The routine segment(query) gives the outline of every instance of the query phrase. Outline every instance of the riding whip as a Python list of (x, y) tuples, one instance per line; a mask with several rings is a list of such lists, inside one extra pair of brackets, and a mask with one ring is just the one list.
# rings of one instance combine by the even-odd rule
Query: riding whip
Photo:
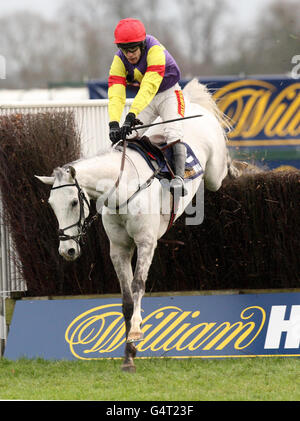
[(173, 122), (180, 121), (184, 120), (198, 117), (202, 117), (202, 115), (192, 115), (194, 116), (190, 116), (179, 118), (174, 119), (150, 124), (148, 125), (137, 126), (133, 127), (133, 130), (136, 130), (148, 128), (158, 125), (165, 124)]

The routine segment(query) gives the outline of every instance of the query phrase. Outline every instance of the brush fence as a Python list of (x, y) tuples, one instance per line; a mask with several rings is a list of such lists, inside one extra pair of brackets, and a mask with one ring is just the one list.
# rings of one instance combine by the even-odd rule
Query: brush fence
[[(0, 116), (5, 115), (35, 113), (40, 113), (66, 111), (73, 111), (77, 128), (81, 137), (81, 144), (82, 156), (86, 158), (93, 156), (106, 150), (110, 144), (108, 133), (108, 100), (86, 100), (74, 103), (70, 102), (19, 103), (21, 102), (0, 105)], [(0, 254), (1, 258), (0, 263), (0, 355), (2, 354), (7, 335), (7, 329), (5, 317), (5, 299), (11, 297), (12, 292), (19, 292), (26, 291), (26, 284), (22, 277), (18, 268), (18, 257), (14, 251), (8, 228), (5, 224), (2, 218), (2, 204), (0, 195)], [(132, 99), (126, 101), (123, 118), (129, 110)]]

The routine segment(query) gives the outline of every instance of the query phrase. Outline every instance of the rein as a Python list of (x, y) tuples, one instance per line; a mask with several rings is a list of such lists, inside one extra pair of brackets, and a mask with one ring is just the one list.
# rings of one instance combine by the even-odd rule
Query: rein
[[(118, 211), (126, 206), (143, 190), (144, 190), (150, 186), (157, 175), (162, 169), (162, 167), (158, 167), (153, 173), (143, 184), (138, 186), (137, 190), (123, 203), (114, 207), (110, 207), (108, 204), (108, 200), (117, 188), (120, 182), (124, 168), (126, 155), (126, 140), (123, 140), (123, 149), (121, 165), (120, 174), (115, 184), (111, 190), (108, 194), (103, 204), (105, 206), (109, 209)], [(171, 204), (172, 202), (170, 217), (166, 232), (168, 232), (172, 226), (174, 222), (178, 209), (179, 201), (174, 199), (174, 195), (170, 195), (172, 196)], [(163, 151), (173, 146), (181, 140), (177, 140), (161, 148)], [(174, 174), (166, 158), (165, 162), (171, 174), (172, 178), (174, 178)], [(193, 116), (189, 118), (201, 117), (199, 116)]]
[(127, 143), (125, 138), (123, 141), (123, 148), (121, 160), (120, 172), (119, 176), (114, 185), (107, 195), (104, 201), (104, 206), (108, 207), (108, 201), (109, 199), (118, 187), (120, 183), (123, 173), (125, 165), (126, 151), (126, 147)]
[[(84, 201), (87, 205), (90, 213), (91, 208), (88, 200), (87, 199), (76, 178), (75, 177), (74, 183), (66, 184), (60, 186), (52, 187), (51, 191), (54, 190), (66, 187), (76, 187), (78, 191), (78, 197), (80, 208), (79, 220), (77, 222), (66, 227), (58, 230), (59, 240), (62, 241), (74, 240), (78, 245), (81, 239), (84, 243), (84, 238), (88, 230), (92, 224), (98, 217), (99, 213), (98, 212), (93, 216), (89, 216), (82, 222), (82, 218), (84, 218)], [(126, 142), (124, 141), (123, 153), (122, 154), (120, 172), (119, 176), (113, 187), (107, 196), (104, 203), (107, 207), (108, 199), (118, 187), (124, 170), (126, 153)], [(74, 228), (73, 227), (77, 226), (78, 230), (78, 234), (72, 236), (65, 233), (68, 229)]]
[[(78, 245), (81, 239), (84, 244), (84, 238), (88, 230), (92, 224), (99, 216), (99, 211), (94, 216), (90, 216), (91, 207), (89, 202), (79, 184), (76, 178), (75, 178), (73, 183), (66, 184), (54, 187), (50, 190), (60, 189), (66, 187), (76, 187), (78, 191), (78, 197), (80, 208), (80, 212), (78, 221), (62, 229), (58, 229), (59, 240), (63, 241), (74, 240)], [(136, 195), (150, 186), (155, 178), (162, 168), (158, 167), (148, 179), (143, 184), (138, 186), (137, 190), (122, 204), (118, 205), (114, 208), (108, 206), (108, 201), (119, 185), (124, 171), (126, 155), (126, 148), (127, 142), (123, 139), (123, 148), (121, 160), (120, 173), (114, 185), (107, 195), (103, 203), (107, 208), (118, 210), (128, 205), (131, 200), (133, 200)], [(170, 220), (167, 231), (172, 225), (176, 215), (176, 208), (173, 197), (172, 211), (170, 216)], [(68, 229), (70, 229), (76, 226), (78, 229), (78, 234), (72, 236), (65, 233)], [(89, 216), (81, 222), (84, 217), (84, 202), (88, 206)], [(168, 148), (179, 141), (177, 141), (164, 147)]]
[[(126, 138), (120, 140), (123, 141), (123, 150), (122, 154), (121, 163), (120, 173), (118, 178), (115, 184), (109, 192), (102, 204), (110, 209), (113, 209), (108, 206), (108, 201), (109, 199), (118, 187), (124, 170), (126, 154), (126, 144), (127, 146)], [(161, 168), (158, 168), (148, 179), (144, 184), (138, 186), (138, 188), (129, 199), (126, 200), (123, 204), (119, 205), (114, 209), (118, 210), (122, 208), (127, 205), (139, 192), (149, 187), (156, 176), (160, 172)], [(183, 117), (170, 120), (153, 123), (146, 125), (135, 126), (133, 129), (135, 130), (149, 128), (158, 125), (179, 121), (195, 118), (202, 117), (202, 115), (195, 115), (191, 116)], [(177, 213), (173, 210), (178, 207), (175, 205), (173, 199), (173, 208), (168, 229), (170, 228)], [(172, 146), (180, 140), (178, 140), (169, 144), (161, 149), (166, 149)], [(166, 159), (166, 163), (173, 178), (174, 178), (174, 174)]]
[(104, 205), (110, 209), (114, 209), (118, 211), (120, 209), (124, 207), (129, 204), (131, 200), (133, 200), (136, 195), (147, 188), (152, 184), (152, 182), (158, 173), (160, 172), (161, 168), (159, 167), (143, 184), (138, 186), (137, 190), (123, 203), (121, 205), (117, 205), (117, 206), (113, 208), (108, 206), (108, 204)]
[[(133, 200), (136, 196), (136, 195), (150, 186), (157, 175), (162, 169), (162, 167), (158, 167), (153, 173), (143, 184), (138, 186), (137, 190), (122, 204), (112, 208), (108, 204), (108, 200), (119, 185), (122, 175), (124, 169), (126, 154), (126, 144), (127, 144), (126, 140), (123, 140), (123, 148), (121, 164), (120, 174), (115, 184), (106, 197), (103, 203), (103, 205), (109, 209), (118, 211), (129, 204), (131, 200)], [(179, 142), (179, 139), (163, 147), (162, 150), (164, 150), (170, 147)], [(166, 159), (166, 165), (167, 165), (172, 176), (174, 178), (173, 172)]]
[(126, 155), (126, 149), (127, 143), (125, 139), (123, 139), (123, 148), (122, 152), (120, 172), (119, 176), (111, 190), (109, 191), (104, 200), (101, 197), (103, 204), (100, 208), (98, 204), (98, 206), (100, 209), (104, 206), (108, 208), (109, 209), (118, 211), (127, 205), (128, 205), (131, 200), (133, 200), (136, 195), (147, 188), (152, 184), (152, 182), (158, 173), (160, 172), (161, 168), (158, 168), (143, 184), (138, 186), (137, 190), (123, 203), (114, 207), (110, 207), (108, 204), (109, 199), (119, 186), (123, 173), (125, 165)]

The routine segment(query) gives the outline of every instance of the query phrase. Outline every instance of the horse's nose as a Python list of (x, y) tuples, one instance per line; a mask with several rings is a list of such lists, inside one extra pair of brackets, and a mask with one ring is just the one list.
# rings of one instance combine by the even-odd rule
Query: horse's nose
[(70, 257), (74, 257), (75, 253), (75, 249), (73, 248), (71, 248), (68, 250), (68, 254)]

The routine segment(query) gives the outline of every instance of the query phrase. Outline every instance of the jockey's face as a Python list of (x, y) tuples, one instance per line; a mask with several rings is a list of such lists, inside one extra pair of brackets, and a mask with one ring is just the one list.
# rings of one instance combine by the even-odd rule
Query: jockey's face
[(141, 57), (141, 51), (140, 47), (134, 47), (136, 48), (126, 49), (122, 49), (122, 51), (129, 62), (129, 63), (133, 64), (137, 64), (139, 61)]

